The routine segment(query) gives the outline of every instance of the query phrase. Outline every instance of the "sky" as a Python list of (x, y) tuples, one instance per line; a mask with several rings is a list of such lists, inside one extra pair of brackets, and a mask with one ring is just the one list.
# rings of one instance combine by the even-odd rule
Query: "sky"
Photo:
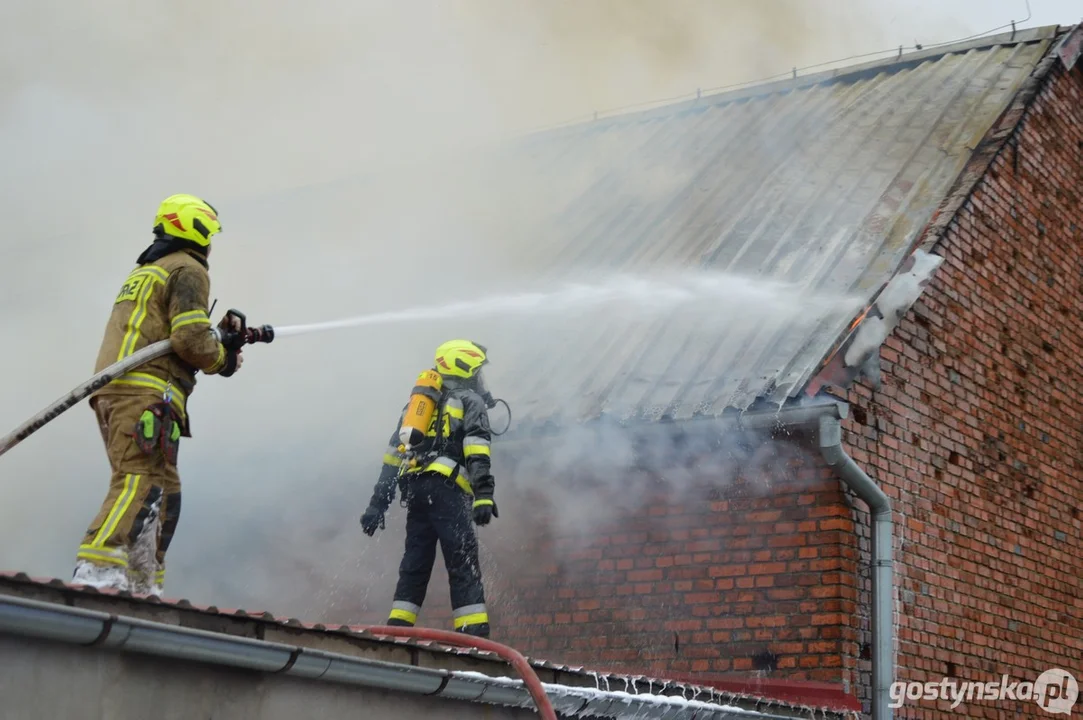
[[(499, 241), (533, 210), (472, 186), (444, 192), (457, 176), (418, 176), (410, 164), (608, 109), (679, 96), (890, 48), (952, 41), (1027, 17), (1024, 0), (873, 2), (698, 0), (472, 0), (256, 2), (252, 0), (7, 0), (0, 9), (0, 203), (6, 225), (0, 237), (1, 371), (0, 424), (12, 428), (89, 376), (114, 291), (148, 240), (156, 203), (175, 191), (200, 194), (218, 207), (225, 227), (212, 256), (212, 296), (258, 323), (292, 324), (409, 307), (515, 286), (531, 276), (528, 262)], [(167, 594), (212, 595), (228, 603), (311, 611), (309, 600), (289, 592), (299, 573), (333, 596), (335, 579), (362, 577), (385, 590), (394, 580), (402, 529), (368, 542), (356, 529), (404, 393), (446, 333), (477, 332), (468, 324), (434, 323), (358, 330), (250, 349), (243, 371), (233, 379), (202, 378), (193, 401), (193, 433), (180, 452), (185, 499)], [(0, 567), (67, 578), (81, 534), (104, 495), (109, 468), (85, 402), (0, 459)], [(291, 193), (342, 177), (385, 176), (312, 216), (290, 204)], [(1018, 27), (1077, 23), (1083, 14), (1077, 0), (1030, 0), (1031, 18)]]

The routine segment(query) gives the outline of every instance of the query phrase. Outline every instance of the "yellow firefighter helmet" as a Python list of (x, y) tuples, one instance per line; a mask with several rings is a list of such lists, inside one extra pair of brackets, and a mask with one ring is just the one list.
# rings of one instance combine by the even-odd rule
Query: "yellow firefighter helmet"
[(443, 375), (469, 379), (474, 378), (480, 370), (488, 361), (486, 348), (476, 343), (461, 339), (456, 339), (444, 343), (437, 348), (435, 355), (435, 369)]
[(163, 200), (158, 209), (154, 223), (155, 230), (160, 227), (165, 234), (179, 238), (189, 240), (203, 247), (208, 247), (212, 237), (222, 229), (216, 210), (208, 202), (189, 194), (175, 194)]

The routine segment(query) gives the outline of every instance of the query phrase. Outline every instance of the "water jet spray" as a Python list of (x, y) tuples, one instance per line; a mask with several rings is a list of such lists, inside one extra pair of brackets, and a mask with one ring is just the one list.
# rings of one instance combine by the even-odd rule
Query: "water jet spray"
[[(604, 282), (586, 284), (570, 283), (556, 289), (486, 297), (469, 301), (358, 316), (331, 321), (275, 327), (268, 325), (248, 328), (244, 315), (235, 310), (228, 311), (240, 320), (245, 344), (270, 343), (275, 339), (341, 329), (420, 321), (496, 315), (532, 315), (576, 311), (607, 306), (664, 312), (684, 307), (712, 307), (715, 303), (743, 305), (749, 311), (803, 311), (835, 312), (856, 307), (857, 298), (842, 296), (820, 296), (802, 292), (799, 286), (772, 283), (724, 273), (685, 273), (678, 277), (666, 279), (618, 275)], [(0, 440), (0, 456), (81, 401), (132, 369), (172, 352), (171, 340), (164, 340), (147, 346), (96, 374), (50, 405)], [(510, 429), (511, 411), (506, 402), (483, 390), (483, 399), (490, 410), (503, 403), (509, 415), (504, 431), (492, 433), (500, 436)], [(221, 340), (221, 331), (216, 328), (211, 330)]]

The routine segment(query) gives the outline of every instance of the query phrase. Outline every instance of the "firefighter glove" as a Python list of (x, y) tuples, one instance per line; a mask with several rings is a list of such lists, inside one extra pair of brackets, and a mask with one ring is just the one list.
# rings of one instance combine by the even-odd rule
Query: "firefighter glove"
[(480, 526), (487, 525), (493, 517), (498, 517), (498, 510), (496, 505), (492, 498), (479, 497), (473, 504), (473, 517), (476, 524)]
[(246, 342), (246, 326), (243, 314), (232, 310), (224, 315), (217, 326), (222, 335), (222, 342), (230, 350), (238, 350)]
[(226, 364), (219, 374), (223, 377), (231, 377), (240, 368), (239, 355), (246, 341), (246, 337), (242, 329), (242, 322), (236, 317), (228, 313), (218, 324), (221, 342), (226, 351)]
[(218, 330), (221, 338), (221, 342), (225, 347), (228, 352), (237, 352), (242, 348), (246, 341), (246, 337), (244, 333), (229, 322), (230, 318), (226, 317), (219, 323)]
[(384, 512), (377, 507), (370, 505), (362, 516), (361, 521), (362, 528), (364, 533), (369, 536), (373, 536), (378, 528), (385, 529), (385, 519)]

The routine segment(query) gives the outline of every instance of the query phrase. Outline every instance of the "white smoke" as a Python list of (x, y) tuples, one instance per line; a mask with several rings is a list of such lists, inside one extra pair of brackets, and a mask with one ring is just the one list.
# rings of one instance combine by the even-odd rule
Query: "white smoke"
[[(5, 225), (0, 241), (0, 335), (3, 339), (0, 423), (11, 428), (89, 376), (115, 290), (148, 240), (155, 206), (174, 191), (200, 193), (219, 208), (225, 229), (210, 256), (215, 315), (239, 306), (253, 323), (300, 324), (518, 291), (539, 280), (538, 262), (574, 239), (528, 234), (542, 219), (573, 203), (603, 173), (619, 175), (629, 198), (643, 202), (689, 182), (701, 145), (680, 145), (664, 163), (646, 168), (601, 138), (576, 149), (579, 166), (558, 183), (526, 175), (520, 154), (505, 155), (500, 185), (484, 172), (466, 172), (460, 153), (522, 130), (609, 107), (787, 71), (791, 67), (909, 42), (914, 30), (934, 20), (949, 34), (953, 20), (947, 10), (883, 23), (871, 4), (826, 9), (793, 0), (763, 4), (716, 0), (668, 2), (398, 2), (252, 3), (200, 0), (181, 5), (120, 0), (13, 0), (0, 9), (0, 203)], [(230, 380), (202, 377), (190, 404), (194, 437), (179, 450), (185, 502), (169, 561), (167, 594), (309, 616), (331, 615), (346, 603), (381, 613), (390, 597), (401, 549), (402, 512), (394, 508), (387, 531), (370, 541), (357, 526), (404, 395), (441, 340), (465, 334), (491, 347), (493, 391), (524, 411), (536, 399), (577, 406), (591, 395), (554, 370), (543, 386), (517, 397), (516, 373), (539, 347), (570, 362), (599, 365), (606, 357), (578, 357), (568, 338), (597, 320), (572, 306), (547, 318), (403, 323), (282, 341), (249, 349), (243, 371)], [(88, 408), (75, 407), (0, 460), (0, 566), (67, 578), (79, 539), (105, 494), (108, 465)], [(589, 442), (571, 431), (557, 454), (504, 458), (498, 441), (494, 449), (501, 517), (485, 532), (485, 542), (515, 547), (530, 508), (515, 500), (524, 474), (510, 475), (513, 462), (551, 479)], [(636, 465), (627, 437), (615, 432), (602, 441), (618, 454), (610, 470)], [(581, 498), (566, 528), (589, 526), (589, 507), (610, 502), (611, 492)], [(597, 266), (548, 267), (545, 277), (579, 282)], [(779, 139), (765, 130), (751, 139), (769, 159)], [(616, 346), (623, 328), (643, 318), (627, 311), (606, 337)], [(550, 504), (564, 504), (570, 474), (551, 486)], [(747, 288), (768, 313), (776, 296), (758, 285)], [(648, 255), (635, 270), (658, 283)], [(621, 500), (634, 507), (640, 486)], [(678, 383), (683, 369), (662, 368)], [(681, 277), (677, 294), (694, 291)], [(672, 454), (661, 440), (657, 456)]]

